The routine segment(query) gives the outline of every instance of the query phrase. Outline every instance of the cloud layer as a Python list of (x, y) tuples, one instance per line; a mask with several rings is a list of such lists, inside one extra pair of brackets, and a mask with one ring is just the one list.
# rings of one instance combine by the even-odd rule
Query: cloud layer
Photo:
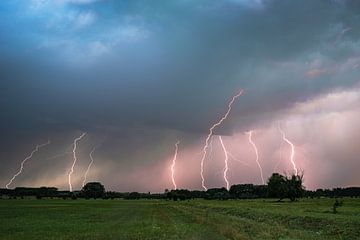
[[(301, 148), (306, 156), (300, 166), (305, 171), (308, 187), (359, 184), (359, 179), (350, 171), (358, 166), (357, 151), (352, 144), (359, 142), (358, 130), (360, 52), (358, 12), (360, 5), (357, 1), (313, 1), (287, 2), (275, 0), (253, 1), (232, 0), (224, 1), (155, 1), (151, 3), (144, 1), (62, 1), (33, 0), (27, 2), (13, 1), (0, 4), (0, 81), (2, 114), (0, 124), (3, 135), (0, 140), (2, 148), (0, 159), (3, 165), (0, 180), (5, 181), (34, 144), (49, 137), (56, 143), (39, 157), (37, 167), (23, 176), (19, 183), (32, 185), (53, 184), (65, 188), (62, 178), (69, 166), (69, 156), (52, 160), (50, 166), (46, 159), (68, 146), (79, 131), (86, 131), (94, 138), (87, 140), (80, 155), (87, 160), (87, 151), (105, 134), (109, 135), (103, 150), (99, 149), (100, 166), (95, 167), (93, 175), (115, 189), (161, 190), (169, 183), (167, 164), (177, 138), (185, 142), (181, 153), (183, 164), (179, 159), (179, 169), (184, 187), (199, 188), (199, 152), (208, 128), (225, 110), (228, 99), (241, 88), (246, 92), (234, 106), (231, 116), (215, 133), (225, 135), (224, 139), (236, 156), (249, 164), (254, 164), (243, 132), (254, 129), (261, 146), (265, 169), (269, 175), (278, 162), (280, 142), (274, 123), (281, 121), (288, 133)], [(221, 170), (221, 148), (214, 152), (214, 163), (208, 166), (209, 184), (216, 186), (223, 184), (216, 172)], [(231, 172), (233, 182), (257, 181), (256, 168), (244, 174), (244, 166), (238, 163)], [(289, 170), (286, 163), (278, 164), (281, 170)], [(148, 182), (156, 182), (157, 186), (149, 186)], [(50, 176), (59, 176), (52, 181)]]

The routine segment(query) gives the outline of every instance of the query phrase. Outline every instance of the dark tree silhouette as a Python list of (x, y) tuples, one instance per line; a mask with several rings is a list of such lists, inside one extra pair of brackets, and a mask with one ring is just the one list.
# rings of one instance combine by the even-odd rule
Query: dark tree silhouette
[(65, 199), (88, 198), (94, 198), (113, 199), (117, 198), (134, 199), (160, 199), (185, 200), (201, 198), (210, 200), (243, 199), (264, 198), (268, 197), (281, 199), (288, 198), (294, 202), (297, 198), (304, 197), (316, 198), (325, 197), (334, 198), (351, 197), (356, 198), (360, 197), (360, 187), (335, 188), (329, 189), (305, 190), (302, 185), (303, 179), (303, 175), (298, 175), (284, 176), (275, 172), (268, 180), (268, 185), (238, 184), (232, 185), (229, 191), (224, 188), (214, 188), (207, 191), (200, 191), (198, 190), (192, 191), (185, 189), (170, 190), (166, 189), (164, 193), (113, 192), (113, 191), (105, 192), (104, 186), (99, 183), (89, 183), (80, 191), (68, 192), (70, 191), (60, 191), (54, 187), (42, 187), (38, 188), (28, 187), (17, 187), (13, 189), (8, 189), (0, 188), (0, 199), (13, 199), (30, 197), (45, 198), (60, 198)]
[(184, 189), (176, 189), (178, 190), (165, 191), (165, 195), (166, 199), (171, 200), (178, 201), (176, 200), (181, 200), (181, 201), (193, 198), (192, 192), (188, 190)]
[(280, 201), (285, 198), (289, 198), (291, 201), (295, 201), (297, 197), (298, 198), (302, 197), (304, 192), (304, 188), (302, 184), (303, 180), (303, 176), (301, 175), (296, 175), (294, 174), (289, 177), (281, 175), (282, 174), (277, 173), (273, 173), (273, 175), (269, 178), (268, 183), (268, 197), (270, 197), (279, 198), (279, 202)]
[(209, 199), (209, 200), (213, 199), (220, 200), (226, 200), (230, 198), (230, 195), (226, 188), (222, 187), (223, 188), (212, 188), (207, 190), (206, 192), (205, 199)]
[(286, 179), (287, 185), (287, 196), (291, 201), (295, 201), (297, 199), (295, 198), (300, 198), (303, 196), (304, 190), (303, 185), (302, 187), (303, 177), (302, 175), (291, 175), (290, 177)]
[(279, 198), (279, 202), (280, 201), (285, 198), (286, 198), (287, 194), (287, 178), (282, 175), (278, 173), (273, 173), (271, 177), (268, 180), (268, 197), (277, 198)]
[(265, 185), (242, 184), (241, 184), (231, 185), (229, 192), (231, 196), (231, 198), (238, 199), (244, 199), (261, 198), (265, 198), (267, 195), (267, 186)]
[(126, 199), (130, 199), (134, 200), (135, 199), (140, 199), (142, 197), (140, 193), (138, 192), (132, 192), (123, 197)]
[(82, 194), (85, 198), (89, 199), (90, 198), (94, 198), (94, 199), (98, 198), (102, 198), (103, 197), (105, 193), (105, 189), (103, 185), (99, 182), (88, 182), (82, 189)]

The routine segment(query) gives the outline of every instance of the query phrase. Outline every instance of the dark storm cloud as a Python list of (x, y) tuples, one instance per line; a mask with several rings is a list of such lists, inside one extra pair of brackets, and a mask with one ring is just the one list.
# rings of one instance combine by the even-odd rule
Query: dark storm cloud
[[(210, 124), (222, 114), (229, 98), (241, 88), (245, 89), (245, 93), (234, 106), (232, 117), (218, 133), (229, 134), (236, 129), (247, 130), (252, 127), (267, 125), (280, 114), (295, 103), (306, 101), (325, 93), (351, 88), (359, 82), (360, 50), (359, 43), (360, 29), (358, 15), (360, 7), (357, 1), (287, 1), (271, 0), (265, 1), (235, 0), (213, 1), (209, 0), (191, 1), (101, 1), (33, 0), (25, 3), (21, 1), (4, 2), (0, 4), (0, 81), (1, 94), (0, 103), (1, 112), (0, 125), (2, 136), (0, 140), (5, 149), (13, 149), (17, 141), (41, 140), (65, 132), (73, 135), (80, 130), (102, 135), (106, 132), (125, 138), (117, 143), (130, 151), (121, 161), (137, 158), (129, 156), (140, 146), (131, 143), (131, 139), (140, 139), (147, 130), (154, 139), (164, 139), (169, 129), (185, 132), (195, 139), (193, 133), (202, 134), (206, 132)], [(5, 150), (2, 158), (13, 159)], [(138, 162), (148, 161), (139, 157)], [(121, 135), (130, 130), (132, 134)], [(147, 129), (142, 131), (132, 131), (135, 129)], [(160, 130), (152, 133), (151, 128)]]
[[(157, 2), (150, 4), (140, 1), (119, 2), (99, 1), (83, 3), (79, 6), (77, 2), (61, 1), (54, 6), (46, 1), (32, 1), (40, 5), (25, 7), (6, 3), (2, 11), (6, 13), (2, 26), (2, 51), (7, 52), (2, 58), (2, 89), (6, 89), (2, 99), (2, 107), (13, 120), (27, 116), (25, 122), (45, 120), (77, 126), (80, 122), (84, 125), (148, 124), (184, 130), (202, 131), (207, 128), (208, 118), (213, 119), (221, 113), (226, 100), (240, 88), (246, 88), (246, 94), (240, 101), (236, 110), (238, 114), (254, 115), (267, 109), (274, 110), (291, 105), (293, 101), (303, 100), (336, 87), (348, 87), (357, 81), (357, 70), (332, 74), (324, 77), (320, 75), (315, 81), (307, 81), (304, 75), (312, 61), (331, 61), (339, 65), (359, 52), (349, 44), (356, 43), (359, 35), (354, 4), (334, 1), (309, 1), (295, 2), (273, 1), (224, 1), (220, 2), (198, 1)], [(344, 28), (352, 28), (337, 45), (332, 45)], [(16, 27), (17, 31), (6, 32), (15, 24), (10, 21), (19, 18), (20, 25)], [(46, 10), (60, 8), (59, 16), (53, 17)], [(77, 16), (68, 21), (68, 12), (75, 9)], [(18, 30), (24, 37), (13, 42)], [(331, 75), (341, 74), (341, 82)], [(7, 12), (15, 10), (17, 18)], [(23, 59), (19, 64), (16, 59)], [(78, 23), (83, 27), (78, 29)]]

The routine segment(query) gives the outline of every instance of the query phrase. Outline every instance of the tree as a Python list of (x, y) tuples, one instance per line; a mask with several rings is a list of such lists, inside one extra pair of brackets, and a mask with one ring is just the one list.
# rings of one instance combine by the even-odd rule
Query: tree
[(189, 190), (185, 189), (176, 189), (178, 190), (165, 191), (165, 195), (167, 199), (171, 200), (171, 199), (175, 201), (180, 200), (182, 201), (193, 198), (192, 197), (192, 193)]
[(126, 197), (125, 195), (125, 199), (133, 199), (131, 200), (136, 199), (140, 199), (141, 198), (141, 194), (137, 192), (133, 192), (129, 193)]
[(206, 192), (205, 199), (209, 199), (209, 200), (213, 199), (220, 200), (226, 200), (230, 198), (230, 195), (226, 188), (222, 187), (223, 188), (212, 188), (207, 190)]
[(96, 199), (97, 198), (101, 198), (103, 197), (105, 193), (105, 189), (103, 185), (99, 182), (88, 182), (82, 189), (82, 194), (83, 194), (85, 198), (92, 198)]
[(287, 194), (287, 181), (286, 177), (278, 173), (273, 173), (271, 177), (269, 178), (268, 183), (268, 197), (279, 198), (279, 202), (280, 201), (285, 198), (286, 198)]
[(272, 197), (279, 198), (279, 202), (280, 201), (285, 198), (289, 198), (291, 201), (295, 201), (297, 197), (298, 198), (302, 197), (304, 192), (304, 189), (302, 185), (303, 180), (303, 176), (301, 175), (296, 175), (294, 174), (289, 177), (276, 173), (272, 173), (274, 174), (269, 178), (268, 183), (268, 197)]
[(242, 184), (241, 184), (231, 185), (229, 192), (232, 198), (237, 199), (244, 199), (261, 198), (265, 198), (267, 195), (267, 186), (265, 185)]
[(303, 177), (302, 175), (296, 175), (294, 174), (290, 177), (286, 179), (287, 187), (287, 196), (291, 201), (295, 201), (297, 197), (298, 198), (302, 197), (304, 192), (304, 189), (302, 185), (303, 179), (302, 181)]

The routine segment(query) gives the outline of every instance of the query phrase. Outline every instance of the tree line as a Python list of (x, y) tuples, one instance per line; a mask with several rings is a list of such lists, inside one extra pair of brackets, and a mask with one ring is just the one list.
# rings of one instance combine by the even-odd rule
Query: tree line
[(197, 199), (199, 198), (211, 200), (245, 199), (268, 198), (275, 198), (279, 200), (287, 199), (294, 201), (299, 198), (305, 197), (312, 198), (328, 197), (332, 198), (347, 197), (360, 197), (360, 187), (337, 188), (331, 189), (318, 189), (314, 191), (305, 190), (303, 186), (303, 177), (298, 175), (292, 175), (288, 176), (277, 173), (273, 173), (268, 180), (266, 185), (242, 184), (236, 184), (231, 186), (229, 190), (225, 188), (212, 188), (205, 191), (181, 189), (175, 190), (170, 190), (166, 189), (164, 193), (154, 193), (124, 192), (106, 191), (104, 186), (98, 182), (89, 182), (79, 191), (70, 192), (68, 191), (60, 191), (54, 187), (42, 187), (38, 188), (20, 187), (13, 189), (0, 189), (0, 198), (12, 198), (10, 199), (29, 197), (35, 197), (39, 199), (46, 198), (52, 198), (75, 199), (79, 198), (90, 199), (116, 199), (120, 198), (125, 199), (151, 199), (182, 200)]

